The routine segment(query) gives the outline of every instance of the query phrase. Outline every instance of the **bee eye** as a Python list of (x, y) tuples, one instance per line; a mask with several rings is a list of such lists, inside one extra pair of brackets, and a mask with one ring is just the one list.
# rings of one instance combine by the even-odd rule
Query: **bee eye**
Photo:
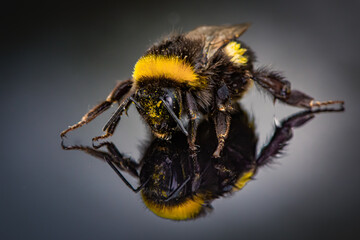
[(171, 108), (173, 107), (173, 99), (169, 96), (168, 95), (165, 99), (167, 103), (168, 103)]

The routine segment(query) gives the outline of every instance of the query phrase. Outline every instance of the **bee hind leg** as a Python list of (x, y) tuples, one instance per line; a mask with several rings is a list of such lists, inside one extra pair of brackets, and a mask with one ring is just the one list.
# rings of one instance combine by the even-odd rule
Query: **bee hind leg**
[(277, 99), (288, 104), (293, 106), (305, 108), (310, 109), (314, 107), (318, 107), (335, 104), (340, 104), (341, 106), (345, 103), (342, 101), (315, 101), (314, 98), (300, 91), (296, 90), (291, 90), (291, 85), (289, 81), (285, 80), (283, 76), (276, 72), (268, 70), (264, 68), (262, 68), (254, 72), (253, 76), (253, 80), (264, 89), (274, 96), (274, 101)]
[(113, 103), (119, 101), (131, 88), (132, 84), (132, 80), (130, 79), (125, 81), (118, 83), (108, 96), (107, 99), (94, 107), (83, 116), (81, 120), (77, 123), (73, 125), (68, 127), (69, 128), (61, 132), (60, 136), (63, 138), (67, 133), (80, 127), (90, 122), (98, 116), (105, 111), (110, 108)]

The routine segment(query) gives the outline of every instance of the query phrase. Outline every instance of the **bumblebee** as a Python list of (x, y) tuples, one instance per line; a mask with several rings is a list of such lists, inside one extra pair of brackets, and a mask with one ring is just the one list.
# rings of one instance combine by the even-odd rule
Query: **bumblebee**
[(112, 136), (121, 118), (122, 113), (133, 103), (156, 137), (163, 139), (170, 139), (175, 130), (179, 129), (187, 136), (189, 149), (196, 151), (196, 131), (201, 115), (206, 115), (214, 122), (218, 143), (214, 149), (213, 156), (219, 158), (230, 130), (232, 109), (231, 104), (239, 99), (254, 82), (271, 94), (274, 98), (290, 105), (298, 107), (309, 108), (337, 103), (343, 104), (343, 101), (330, 101), (320, 102), (297, 90), (291, 90), (289, 82), (278, 73), (265, 68), (255, 69), (253, 65), (255, 61), (255, 56), (252, 50), (240, 40), (240, 36), (250, 27), (248, 23), (234, 25), (218, 26), (202, 26), (184, 34), (173, 34), (149, 48), (136, 64), (131, 78), (118, 84), (105, 100), (86, 113), (80, 121), (62, 132), (62, 138), (69, 132), (88, 123), (109, 108), (114, 103), (118, 103), (119, 107), (103, 128), (104, 135), (93, 138), (94, 141)]
[[(257, 138), (254, 125), (245, 112), (240, 107), (238, 103), (232, 106), (237, 110), (232, 113), (231, 131), (225, 144), (220, 158), (213, 159), (212, 153), (218, 142), (213, 122), (204, 120), (199, 125), (197, 132), (198, 137), (197, 142), (202, 150), (194, 157), (191, 150), (187, 146), (187, 137), (179, 131), (174, 133), (172, 139), (167, 142), (155, 137), (146, 149), (139, 163), (132, 159), (121, 154), (113, 143), (105, 142), (95, 147), (77, 146), (62, 146), (67, 150), (80, 150), (107, 162), (129, 188), (136, 192), (140, 192), (143, 201), (147, 208), (160, 217), (173, 220), (185, 220), (194, 219), (205, 215), (212, 210), (211, 203), (218, 198), (231, 195), (240, 190), (253, 178), (260, 167), (270, 163), (274, 157), (278, 156), (292, 137), (292, 129), (303, 125), (313, 118), (316, 111), (306, 111), (298, 113), (284, 120), (277, 126), (269, 143), (257, 155)], [(139, 187), (134, 188), (120, 172), (127, 172), (139, 181)], [(194, 169), (195, 165), (199, 165), (199, 170)], [(200, 178), (197, 177), (197, 172), (200, 172)], [(99, 150), (102, 146), (106, 150)], [(332, 111), (330, 110), (317, 110), (321, 111)]]

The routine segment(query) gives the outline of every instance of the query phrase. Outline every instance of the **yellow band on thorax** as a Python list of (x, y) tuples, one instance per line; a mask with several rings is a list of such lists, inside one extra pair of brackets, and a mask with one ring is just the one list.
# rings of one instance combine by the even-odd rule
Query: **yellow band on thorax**
[(207, 83), (206, 79), (196, 74), (192, 66), (188, 63), (182, 59), (176, 56), (149, 55), (146, 55), (138, 60), (134, 68), (133, 77), (135, 83), (140, 82), (147, 81), (151, 79), (159, 79), (163, 78), (174, 81), (181, 84), (185, 84), (191, 87), (198, 88), (205, 87)]

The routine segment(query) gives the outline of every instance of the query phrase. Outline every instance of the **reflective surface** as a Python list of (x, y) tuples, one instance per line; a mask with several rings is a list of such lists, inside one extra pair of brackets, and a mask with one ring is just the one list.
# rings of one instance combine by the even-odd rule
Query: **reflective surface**
[[(360, 108), (358, 54), (360, 45), (358, 3), (345, 3), (338, 1), (262, 1), (209, 1), (203, 3), (179, 2), (172, 4), (130, 2), (105, 4), (52, 2), (45, 3), (29, 2), (24, 5), (16, 1), (2, 5), (2, 24), (0, 77), (1, 121), (0, 228), (1, 238), (8, 239), (137, 239), (151, 238), (162, 239), (237, 239), (359, 239), (360, 194), (359, 127)], [(301, 90), (320, 100), (339, 99), (346, 101), (346, 112), (319, 114), (304, 126), (294, 130), (294, 136), (282, 157), (257, 172), (255, 181), (250, 181), (239, 193), (212, 201), (213, 211), (205, 217), (192, 221), (172, 221), (159, 218), (146, 208), (139, 194), (133, 194), (107, 164), (79, 151), (65, 151), (61, 150), (59, 133), (80, 118), (87, 110), (106, 97), (117, 81), (128, 78), (136, 61), (151, 43), (173, 29), (189, 30), (204, 24), (252, 22), (252, 26), (242, 39), (258, 54), (257, 66), (270, 65), (283, 72), (294, 88)], [(300, 110), (279, 104), (273, 105), (270, 99), (254, 89), (240, 101), (255, 123), (259, 149), (272, 137), (275, 118), (280, 120)], [(144, 155), (140, 150), (147, 145), (147, 130), (132, 107), (128, 118), (124, 116), (112, 140), (119, 151), (138, 160)], [(90, 137), (99, 136), (113, 109), (91, 123), (69, 135), (65, 143), (91, 145)], [(134, 187), (138, 181), (124, 173)]]
[[(235, 192), (240, 190), (253, 178), (260, 167), (270, 164), (274, 158), (279, 157), (293, 135), (292, 129), (300, 127), (313, 118), (317, 114), (325, 112), (342, 112), (344, 107), (322, 109), (300, 112), (289, 117), (278, 123), (270, 140), (257, 154), (257, 139), (254, 122), (249, 120), (247, 113), (243, 111), (238, 103), (232, 106), (234, 111), (231, 115), (232, 120), (229, 134), (220, 158), (214, 158), (212, 154), (218, 143), (214, 124), (204, 119), (199, 126), (197, 133), (198, 139), (196, 143), (199, 149), (195, 152), (189, 149), (187, 138), (182, 132), (176, 132), (171, 139), (167, 141), (157, 138), (153, 139), (145, 149), (140, 161), (138, 162), (129, 157), (124, 156), (112, 142), (104, 142), (91, 147), (79, 145), (67, 146), (62, 142), (63, 150), (78, 150), (83, 151), (103, 161), (107, 162), (125, 184), (135, 193), (140, 191), (142, 199), (147, 208), (159, 217), (172, 220), (189, 220), (204, 216), (212, 209), (211, 202), (218, 198), (231, 195)], [(139, 187), (134, 188), (121, 172), (127, 172), (138, 180)]]

